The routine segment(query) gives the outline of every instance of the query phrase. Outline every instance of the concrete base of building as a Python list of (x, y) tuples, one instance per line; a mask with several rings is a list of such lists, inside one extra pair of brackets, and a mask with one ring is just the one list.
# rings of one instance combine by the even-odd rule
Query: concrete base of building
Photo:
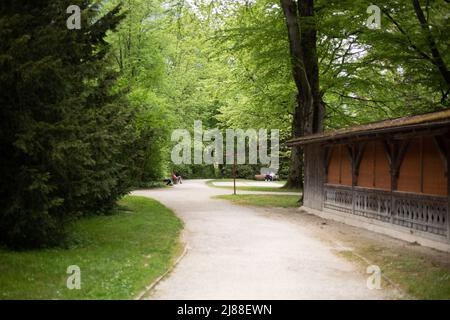
[(337, 211), (327, 209), (326, 211), (322, 211), (302, 206), (298, 209), (325, 219), (328, 219), (340, 222), (353, 226), (362, 228), (409, 242), (417, 243), (424, 246), (446, 252), (450, 252), (450, 239), (433, 235), (417, 230), (411, 229), (364, 217), (360, 216), (351, 215)]

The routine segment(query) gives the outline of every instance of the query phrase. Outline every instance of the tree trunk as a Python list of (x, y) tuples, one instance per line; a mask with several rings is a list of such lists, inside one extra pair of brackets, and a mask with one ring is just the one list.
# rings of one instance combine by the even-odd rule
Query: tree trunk
[(438, 48), (436, 43), (430, 30), (430, 27), (426, 19), (420, 4), (419, 0), (412, 0), (413, 5), (416, 15), (421, 27), (421, 29), (427, 42), (429, 48), (431, 52), (432, 56), (431, 62), (436, 66), (446, 83), (447, 85), (447, 91), (450, 86), (450, 72), (447, 67)]
[[(288, 32), (292, 69), (293, 77), (299, 94), (300, 99), (296, 99), (301, 102), (297, 104), (296, 108), (303, 108), (308, 111), (303, 113), (307, 116), (311, 114), (313, 103), (313, 97), (304, 62), (304, 43), (302, 43), (298, 16), (296, 3), (292, 0), (281, 0), (281, 3), (286, 20), (286, 24)], [(309, 122), (304, 119), (303, 122), (304, 123), (303, 128), (306, 129), (305, 123)]]
[(292, 147), (290, 160), (289, 165), (289, 172), (286, 184), (282, 188), (295, 189), (303, 189), (303, 181), (302, 177), (303, 167), (303, 152), (301, 148), (297, 146), (298, 147)]
[[(319, 76), (317, 52), (316, 48), (317, 36), (317, 30), (314, 15), (314, 0), (280, 0), (287, 26), (291, 60), (293, 77), (298, 91), (297, 100), (294, 112), (292, 131), (292, 139), (323, 131), (323, 122), (324, 110), (319, 83)], [(294, 147), (292, 150), (289, 168), (289, 174), (285, 188), (303, 188), (303, 176), (302, 172), (303, 158), (303, 153), (300, 147)]]
[[(292, 138), (304, 136), (305, 118), (309, 112), (304, 111), (308, 109), (312, 109), (312, 95), (307, 78), (305, 66), (303, 64), (303, 54), (298, 16), (296, 3), (292, 0), (281, 0), (281, 5), (285, 16), (288, 35), (293, 76), (298, 92), (296, 100), (296, 105), (294, 109), (292, 128)], [(289, 174), (285, 188), (299, 188), (303, 187), (302, 168), (303, 153), (300, 147), (294, 147), (291, 151), (291, 156), (289, 166)]]
[(314, 0), (298, 0), (297, 2), (298, 10), (300, 14), (301, 45), (303, 54), (303, 62), (312, 97), (312, 107), (307, 111), (311, 113), (305, 119), (308, 123), (308, 127), (304, 133), (306, 135), (321, 132), (323, 131), (323, 125), (324, 109), (319, 82), (319, 70), (317, 52), (317, 28), (314, 16)]
[[(289, 171), (287, 181), (283, 188), (298, 189), (302, 189), (303, 187), (302, 170), (303, 172), (303, 152), (302, 148), (298, 147), (293, 147), (291, 150), (291, 155), (289, 165)], [(302, 109), (298, 106), (301, 102), (300, 101), (300, 96), (301, 95), (297, 94), (296, 99), (297, 106), (296, 107), (294, 112), (292, 126), (292, 133), (294, 137), (302, 136), (303, 128), (303, 118)]]

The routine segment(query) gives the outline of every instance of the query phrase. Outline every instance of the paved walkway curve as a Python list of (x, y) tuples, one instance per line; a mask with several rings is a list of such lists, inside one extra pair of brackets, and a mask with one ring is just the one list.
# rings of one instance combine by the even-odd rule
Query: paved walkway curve
[[(188, 252), (168, 277), (159, 283), (150, 295), (149, 299), (382, 299), (386, 297), (384, 291), (367, 289), (365, 276), (356, 270), (356, 266), (333, 253), (332, 247), (307, 233), (304, 227), (278, 215), (273, 216), (255, 208), (233, 205), (225, 200), (211, 199), (214, 195), (229, 194), (230, 190), (208, 187), (203, 180), (191, 180), (169, 189), (142, 190), (133, 192), (134, 195), (147, 196), (156, 199), (175, 211), (185, 224), (184, 239), (188, 247)], [(254, 193), (240, 191), (238, 193)]]

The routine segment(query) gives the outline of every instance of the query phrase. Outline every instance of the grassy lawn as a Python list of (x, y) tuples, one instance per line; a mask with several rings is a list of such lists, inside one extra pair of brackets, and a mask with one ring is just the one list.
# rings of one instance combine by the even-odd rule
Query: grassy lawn
[[(82, 219), (73, 224), (69, 249), (60, 248), (19, 252), (13, 252), (0, 248), (0, 299), (132, 299), (154, 280), (168, 269), (176, 255), (180, 253), (181, 247), (178, 239), (182, 224), (172, 211), (156, 201), (142, 197), (127, 196), (120, 203), (120, 207), (114, 214), (107, 216), (96, 216)], [(78, 265), (81, 270), (81, 290), (69, 290), (66, 286), (67, 277), (66, 270), (69, 265)]]
[(242, 205), (246, 205), (266, 207), (280, 207), (287, 208), (298, 207), (299, 196), (293, 195), (221, 195), (214, 198), (229, 200), (236, 204)]
[[(236, 190), (251, 191), (257, 191), (280, 192), (301, 192), (301, 190), (299, 189), (288, 189), (276, 187), (268, 186), (236, 186)], [(232, 190), (234, 186), (217, 186), (212, 183), (217, 182), (233, 182), (233, 179), (218, 179), (214, 180), (210, 180), (206, 182), (207, 185), (211, 187), (217, 188), (228, 189)], [(255, 182), (255, 180), (237, 179), (235, 180), (238, 182)], [(277, 183), (281, 185), (285, 185), (285, 181), (275, 181), (275, 183)]]
[[(416, 299), (450, 299), (450, 266), (443, 264), (411, 251), (407, 250), (400, 251), (392, 248), (376, 246), (360, 246), (355, 249), (356, 255), (351, 251), (346, 251), (340, 252), (343, 256), (362, 265), (365, 273), (365, 267), (368, 265), (357, 256), (362, 256), (369, 260), (371, 264), (378, 265), (383, 275), (385, 276), (396, 285), (411, 298)], [(389, 285), (389, 283), (386, 279), (382, 279), (382, 286)]]

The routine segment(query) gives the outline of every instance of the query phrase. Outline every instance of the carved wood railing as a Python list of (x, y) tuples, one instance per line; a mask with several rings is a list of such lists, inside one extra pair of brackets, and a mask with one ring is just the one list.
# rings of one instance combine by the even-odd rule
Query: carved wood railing
[(352, 187), (342, 186), (326, 185), (324, 189), (324, 207), (330, 209), (347, 213), (352, 213), (352, 204), (353, 200), (352, 193)]
[(392, 200), (391, 193), (381, 190), (372, 190), (364, 188), (355, 188), (354, 195), (355, 197), (354, 202), (355, 200), (354, 214), (387, 222), (391, 221), (391, 214)]
[(447, 197), (442, 197), (417, 194), (410, 194), (394, 192), (394, 208), (392, 216), (393, 220), (391, 221), (395, 224), (410, 228), (444, 236), (447, 235), (447, 228), (448, 210)]
[(324, 208), (374, 219), (408, 228), (425, 232), (445, 237), (449, 233), (447, 219), (449, 219), (447, 197), (436, 196), (399, 192), (395, 192), (365, 188), (326, 184), (324, 185)]

